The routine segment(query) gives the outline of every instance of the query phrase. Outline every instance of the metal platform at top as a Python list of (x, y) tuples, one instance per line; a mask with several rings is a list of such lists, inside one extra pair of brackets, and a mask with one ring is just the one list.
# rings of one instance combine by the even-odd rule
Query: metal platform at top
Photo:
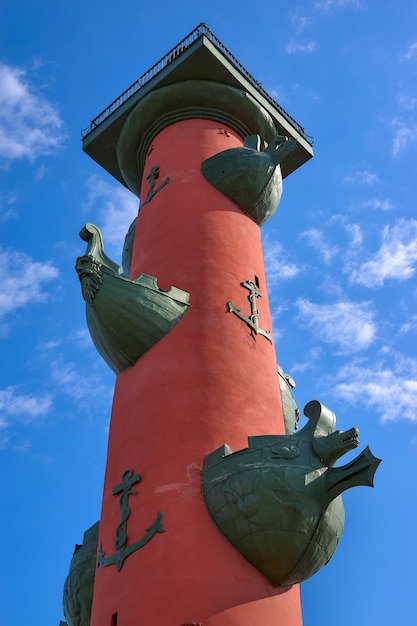
[(120, 182), (125, 185), (116, 159), (116, 144), (126, 118), (138, 102), (151, 91), (157, 88), (186, 80), (210, 80), (228, 84), (246, 91), (265, 108), (272, 118), (279, 132), (297, 140), (298, 147), (283, 173), (284, 177), (299, 167), (313, 156), (312, 143), (305, 130), (284, 108), (280, 106), (262, 86), (240, 63), (203, 22), (156, 63), (98, 115), (82, 133), (83, 150)]

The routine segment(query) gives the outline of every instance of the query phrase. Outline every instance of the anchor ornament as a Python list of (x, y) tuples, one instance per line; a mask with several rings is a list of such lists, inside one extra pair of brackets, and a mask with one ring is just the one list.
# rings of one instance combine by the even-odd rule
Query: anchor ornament
[(149, 189), (146, 197), (144, 201), (140, 205), (138, 210), (142, 209), (145, 204), (151, 201), (154, 196), (167, 184), (171, 181), (169, 175), (155, 190), (155, 180), (159, 178), (159, 166), (153, 166), (150, 171), (150, 172), (146, 178), (149, 182)]
[(97, 566), (105, 567), (114, 563), (118, 571), (121, 569), (124, 561), (128, 556), (148, 543), (156, 533), (164, 533), (165, 531), (162, 525), (162, 512), (158, 512), (155, 520), (151, 525), (146, 528), (147, 532), (141, 539), (127, 546), (127, 520), (130, 513), (130, 509), (128, 505), (129, 496), (137, 493), (132, 488), (133, 485), (140, 482), (141, 478), (139, 474), (133, 474), (133, 469), (127, 469), (122, 476), (122, 482), (112, 489), (112, 495), (120, 494), (119, 501), (119, 506), (121, 510), (121, 519), (116, 531), (116, 539), (115, 544), (116, 552), (106, 557), (101, 544), (99, 549), (98, 562)]
[(242, 286), (249, 290), (250, 293), (248, 297), (251, 305), (251, 315), (248, 317), (243, 314), (240, 310), (233, 305), (232, 301), (228, 301), (229, 312), (232, 312), (241, 319), (254, 331), (256, 335), (262, 335), (269, 341), (272, 343), (272, 339), (271, 332), (261, 329), (258, 322), (259, 313), (256, 304), (256, 299), (263, 296), (262, 294), (254, 283), (250, 280), (247, 280), (241, 283)]

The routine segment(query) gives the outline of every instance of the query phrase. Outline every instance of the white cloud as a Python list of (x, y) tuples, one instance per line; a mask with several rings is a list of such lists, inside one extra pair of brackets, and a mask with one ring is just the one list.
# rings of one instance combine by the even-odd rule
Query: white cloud
[(52, 397), (50, 394), (36, 395), (19, 393), (18, 386), (10, 386), (0, 391), (0, 428), (1, 432), (0, 441), (0, 448), (9, 443), (8, 430), (13, 423), (20, 422), (26, 424), (37, 421), (47, 414), (51, 408), (52, 404)]
[(315, 304), (306, 299), (300, 299), (296, 302), (299, 320), (305, 324), (324, 342), (335, 347), (345, 353), (353, 353), (368, 348), (375, 339), (376, 329), (373, 319), (374, 315), (368, 302), (356, 303), (348, 301), (340, 301), (333, 304)]
[(391, 125), (395, 129), (392, 147), (392, 152), (393, 156), (397, 156), (401, 152), (411, 143), (415, 143), (417, 140), (417, 123), (412, 119), (407, 125), (402, 118), (396, 118), (392, 120)]
[(76, 331), (74, 336), (74, 340), (78, 347), (83, 350), (90, 349), (93, 345), (91, 337), (89, 332), (87, 328), (83, 328)]
[(101, 400), (111, 401), (112, 391), (112, 387), (105, 385), (99, 375), (95, 374), (92, 368), (88, 366), (88, 372), (86, 372), (85, 364), (77, 365), (64, 359), (61, 355), (50, 364), (50, 378), (55, 387), (55, 392), (63, 394), (76, 402), (82, 401), (85, 409), (89, 403), (84, 400), (89, 400), (92, 405), (99, 396)]
[(286, 49), (286, 53), (290, 54), (306, 53), (311, 54), (317, 51), (317, 45), (315, 41), (311, 40), (304, 44), (299, 43), (292, 40), (287, 44)]
[(352, 7), (358, 9), (363, 9), (364, 7), (363, 3), (359, 0), (321, 0), (315, 3), (315, 8), (328, 12), (334, 9), (339, 8)]
[(382, 232), (382, 244), (378, 251), (365, 262), (355, 267), (354, 263), (347, 263), (345, 269), (351, 283), (358, 284), (368, 287), (381, 287), (386, 280), (406, 280), (414, 276), (417, 260), (417, 221), (401, 219), (393, 226), (386, 225)]
[(345, 228), (350, 238), (350, 244), (353, 249), (361, 245), (363, 238), (362, 231), (360, 225), (356, 223), (351, 224), (345, 224)]
[(413, 315), (407, 319), (407, 321), (402, 324), (399, 329), (399, 334), (402, 335), (417, 330), (417, 315)]
[(301, 268), (289, 260), (281, 243), (277, 241), (273, 241), (267, 236), (263, 236), (263, 249), (266, 272), (268, 283), (270, 287), (278, 283), (279, 281), (292, 279), (300, 273)]
[(58, 277), (59, 271), (49, 262), (42, 263), (33, 261), (26, 253), (13, 250), (0, 249), (0, 282), (1, 286), (0, 297), (0, 319), (12, 311), (31, 303), (38, 302), (44, 302), (47, 298), (47, 294), (43, 289), (46, 284)]
[(115, 252), (121, 254), (125, 237), (132, 221), (137, 216), (138, 208), (138, 199), (128, 190), (119, 184), (117, 186), (106, 182), (96, 176), (92, 176), (87, 180), (88, 192), (88, 199), (83, 208), (87, 212), (94, 210), (98, 211), (100, 221), (97, 225), (101, 230), (103, 235), (104, 243), (107, 249), (111, 248)]
[(39, 156), (54, 154), (61, 145), (65, 137), (62, 121), (56, 108), (44, 98), (36, 93), (35, 89), (27, 80), (24, 70), (6, 65), (0, 62), (0, 157), (5, 163), (22, 158), (27, 158), (31, 162)]
[(12, 386), (0, 391), (0, 409), (3, 415), (12, 416), (12, 417), (19, 416), (26, 422), (30, 422), (42, 415), (48, 412), (52, 404), (52, 397), (48, 394), (41, 396), (19, 394), (16, 386)]
[(414, 42), (409, 46), (407, 50), (401, 57), (402, 60), (409, 60), (417, 56), (417, 42)]
[(375, 209), (385, 211), (389, 211), (396, 207), (395, 206), (391, 201), (389, 198), (382, 200), (374, 198), (363, 202), (361, 205), (363, 207), (367, 207)]
[(415, 97), (402, 94), (403, 95), (399, 95), (398, 100), (400, 106), (403, 110), (407, 110), (410, 111), (415, 109), (417, 105), (417, 98)]
[(373, 172), (365, 170), (356, 170), (353, 175), (345, 177), (343, 182), (348, 183), (352, 183), (356, 184), (357, 183), (367, 185), (373, 185), (379, 183), (380, 181), (377, 175)]
[(350, 363), (337, 372), (331, 383), (330, 393), (353, 406), (362, 404), (376, 411), (380, 416), (382, 422), (391, 421), (407, 420), (417, 422), (417, 359), (407, 358), (397, 353), (388, 354), (389, 358), (388, 363), (382, 360), (375, 365), (370, 365), (360, 361)]
[(13, 193), (0, 193), (0, 222), (9, 220), (10, 219), (16, 218), (18, 214), (14, 206), (17, 200), (17, 196)]
[(289, 18), (292, 25), (295, 29), (297, 33), (301, 33), (309, 22), (307, 18), (305, 16), (301, 15), (299, 10), (297, 7), (295, 10), (290, 13)]
[(315, 228), (311, 228), (310, 230), (304, 231), (300, 234), (300, 238), (306, 239), (308, 245), (316, 250), (322, 256), (325, 263), (329, 264), (335, 255), (336, 256), (339, 252), (339, 248), (335, 245), (331, 245), (327, 242), (326, 242), (322, 232)]

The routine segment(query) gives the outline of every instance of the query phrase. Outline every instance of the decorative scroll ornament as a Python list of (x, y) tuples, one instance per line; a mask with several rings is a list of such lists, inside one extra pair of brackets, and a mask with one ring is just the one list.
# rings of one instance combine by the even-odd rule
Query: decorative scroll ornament
[(145, 535), (137, 541), (127, 546), (127, 521), (130, 514), (130, 509), (128, 505), (129, 496), (137, 493), (131, 487), (142, 479), (139, 474), (133, 474), (133, 469), (128, 469), (122, 474), (122, 483), (114, 487), (112, 491), (113, 495), (120, 494), (119, 500), (119, 504), (121, 511), (121, 519), (116, 531), (116, 540), (114, 545), (116, 552), (106, 557), (101, 544), (99, 549), (98, 562), (97, 566), (105, 567), (114, 564), (119, 572), (124, 561), (128, 556), (148, 543), (156, 533), (164, 533), (165, 531), (162, 525), (162, 513), (158, 512), (155, 521), (148, 527)]
[(242, 320), (254, 331), (256, 335), (262, 335), (269, 341), (272, 343), (272, 339), (271, 332), (264, 330), (259, 326), (258, 319), (259, 313), (257, 309), (256, 300), (257, 298), (262, 297), (262, 293), (258, 289), (256, 285), (252, 281), (248, 280), (241, 283), (242, 286), (250, 291), (248, 298), (251, 306), (251, 315), (248, 317), (243, 314), (240, 310), (233, 305), (232, 301), (228, 301), (228, 306), (229, 312), (232, 312)]
[(260, 226), (266, 222), (275, 212), (282, 194), (282, 177), (280, 164), (297, 146), (296, 141), (285, 136), (277, 135), (264, 151), (260, 151), (262, 141), (258, 135), (250, 135), (245, 138), (243, 147), (232, 148), (219, 153), (203, 161), (201, 168), (202, 173), (208, 182), (231, 200)]
[(276, 585), (289, 586), (309, 578), (328, 562), (336, 549), (343, 530), (344, 510), (340, 494), (348, 488), (360, 485), (373, 486), (373, 477), (380, 462), (367, 448), (351, 462), (341, 467), (332, 467), (336, 461), (348, 451), (358, 446), (358, 431), (355, 427), (347, 431), (335, 431), (335, 414), (317, 401), (312, 401), (305, 406), (304, 413), (310, 420), (301, 431), (292, 435), (249, 437), (247, 449), (233, 453), (226, 444), (206, 457), (203, 470), (203, 493), (208, 510), (220, 530), (238, 551), (267, 578)]
[[(81, 284), (83, 296), (87, 303), (86, 310), (87, 324), (93, 341), (98, 351), (109, 366), (117, 374), (133, 364), (173, 328), (187, 311), (189, 304), (189, 294), (173, 286), (167, 291), (163, 291), (158, 288), (156, 278), (142, 273), (132, 281), (120, 273), (121, 268), (105, 254), (100, 230), (92, 224), (87, 224), (80, 233), (81, 238), (87, 242), (87, 253), (76, 260), (76, 268)], [(125, 258), (126, 264), (130, 266), (130, 257), (133, 238), (131, 228), (127, 237)]]

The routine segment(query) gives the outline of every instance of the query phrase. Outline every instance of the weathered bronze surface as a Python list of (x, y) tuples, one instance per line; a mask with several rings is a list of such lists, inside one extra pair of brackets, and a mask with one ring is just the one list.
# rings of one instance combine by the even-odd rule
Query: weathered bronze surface
[(64, 585), (63, 602), (63, 609), (67, 626), (90, 626), (90, 620), (96, 564), (99, 523), (99, 521), (84, 533), (83, 544), (75, 546), (74, 553), (70, 565), (69, 573)]
[(132, 257), (134, 242), (135, 234), (136, 230), (137, 218), (135, 217), (131, 224), (125, 237), (123, 249), (122, 254), (122, 263), (123, 275), (128, 278), (130, 275)]
[(226, 444), (206, 457), (203, 470), (203, 492), (207, 507), (219, 529), (240, 553), (275, 585), (290, 586), (309, 578), (328, 562), (336, 549), (343, 530), (344, 510), (340, 494), (348, 488), (359, 485), (373, 486), (373, 476), (380, 462), (367, 448), (351, 462), (341, 467), (332, 467), (339, 457), (358, 446), (358, 431), (355, 427), (346, 432), (335, 431), (335, 414), (315, 400), (306, 405), (304, 413), (310, 420), (303, 429), (292, 435), (249, 437), (248, 448), (233, 454)]
[(277, 134), (277, 130), (271, 117), (255, 98), (245, 91), (226, 84), (210, 80), (184, 80), (152, 90), (140, 100), (127, 118), (119, 135), (116, 148), (118, 168), (123, 177), (124, 184), (138, 197), (140, 193), (140, 182), (144, 173), (146, 155), (153, 138), (167, 126), (188, 119), (209, 119), (226, 125), (243, 138), (250, 135), (259, 135), (263, 142), (272, 144)]
[[(77, 259), (76, 268), (81, 284), (83, 296), (86, 302), (86, 314), (88, 327), (93, 341), (98, 351), (109, 366), (117, 374), (134, 364), (139, 358), (175, 326), (189, 308), (189, 294), (173, 286), (167, 291), (163, 291), (158, 288), (156, 278), (145, 274), (131, 280), (120, 274), (121, 268), (105, 254), (100, 230), (92, 224), (86, 224), (79, 236), (87, 242), (87, 253)], [(125, 260), (130, 266), (130, 256), (126, 253)]]
[(115, 486), (112, 491), (113, 495), (120, 494), (119, 501), (119, 506), (121, 510), (121, 519), (116, 531), (115, 552), (106, 557), (101, 544), (99, 550), (97, 566), (106, 567), (115, 563), (118, 572), (122, 567), (125, 559), (133, 553), (144, 546), (153, 538), (156, 533), (165, 533), (162, 523), (163, 513), (158, 512), (155, 520), (146, 530), (146, 534), (140, 539), (127, 546), (127, 521), (130, 514), (130, 510), (128, 505), (129, 495), (136, 495), (136, 491), (132, 489), (132, 486), (141, 481), (140, 474), (134, 474), (132, 469), (128, 469), (123, 473), (121, 484)]
[(233, 313), (248, 325), (255, 334), (264, 336), (269, 341), (272, 343), (272, 339), (271, 332), (261, 328), (258, 321), (259, 313), (257, 309), (256, 300), (257, 298), (262, 297), (262, 293), (258, 289), (256, 284), (250, 280), (248, 280), (241, 283), (242, 286), (249, 290), (248, 298), (251, 306), (251, 316), (245, 316), (239, 309), (234, 306), (232, 301), (228, 301), (228, 310)]
[(278, 372), (280, 389), (286, 435), (293, 434), (296, 429), (297, 431), (300, 412), (296, 404), (291, 390), (296, 386), (295, 382), (291, 376), (285, 373), (282, 368), (278, 364)]
[(155, 182), (159, 177), (160, 172), (159, 171), (159, 166), (153, 166), (150, 171), (146, 179), (149, 183), (149, 187), (147, 195), (144, 201), (140, 205), (140, 209), (146, 204), (150, 202), (155, 195), (166, 185), (170, 182), (170, 176), (166, 177), (155, 189)]
[(257, 135), (245, 137), (244, 147), (232, 148), (219, 153), (205, 160), (202, 164), (201, 169), (202, 173), (209, 183), (234, 202), (259, 225), (263, 224), (275, 213), (282, 194), (282, 177), (280, 165), (284, 160), (296, 147), (296, 141), (281, 135), (276, 135), (263, 152), (261, 138)]

